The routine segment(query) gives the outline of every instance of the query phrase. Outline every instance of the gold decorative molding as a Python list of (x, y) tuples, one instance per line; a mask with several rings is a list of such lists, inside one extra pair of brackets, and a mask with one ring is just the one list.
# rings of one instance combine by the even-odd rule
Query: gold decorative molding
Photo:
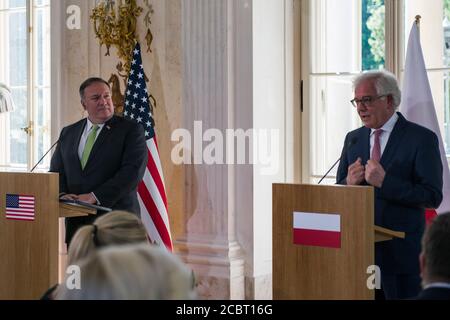
[[(95, 34), (99, 41), (101, 46), (105, 45), (107, 50), (104, 56), (109, 56), (111, 47), (116, 48), (119, 61), (116, 67), (118, 76), (112, 73), (108, 81), (111, 85), (111, 89), (113, 98), (113, 102), (116, 108), (115, 113), (122, 114), (123, 110), (123, 96), (118, 75), (123, 79), (125, 91), (127, 78), (131, 67), (132, 53), (135, 46), (138, 41), (137, 29), (138, 19), (145, 9), (137, 5), (136, 0), (100, 0), (93, 9), (90, 18), (93, 24)], [(147, 29), (145, 39), (147, 46), (147, 52), (151, 52), (151, 46), (153, 39), (153, 35), (150, 29), (151, 20), (151, 16), (154, 12), (149, 0), (144, 0), (146, 8), (146, 13), (143, 19), (145, 25)], [(146, 83), (150, 80), (144, 72)]]
[(115, 108), (114, 113), (117, 115), (122, 115), (124, 110), (124, 94), (121, 93), (120, 86), (120, 84), (119, 77), (115, 74), (113, 72), (108, 80), (108, 83), (110, 83), (111, 89), (111, 94), (113, 102)]
[(136, 32), (137, 20), (144, 8), (137, 6), (136, 0), (125, 0), (125, 4), (122, 0), (120, 0), (117, 6), (114, 0), (103, 0), (93, 9), (90, 17), (93, 22), (95, 34), (100, 41), (100, 46), (105, 45), (107, 49), (106, 56), (110, 56), (110, 47), (113, 46), (117, 49), (118, 58), (125, 61), (124, 68), (127, 75), (130, 69), (132, 53), (137, 40)]
[(153, 39), (153, 35), (150, 28), (151, 20), (150, 16), (154, 13), (153, 9), (151, 4), (149, 4), (149, 0), (144, 0), (144, 2), (147, 8), (147, 12), (144, 18), (144, 22), (147, 28), (147, 32), (145, 37), (147, 44), (147, 52), (152, 52), (151, 50), (151, 46)]

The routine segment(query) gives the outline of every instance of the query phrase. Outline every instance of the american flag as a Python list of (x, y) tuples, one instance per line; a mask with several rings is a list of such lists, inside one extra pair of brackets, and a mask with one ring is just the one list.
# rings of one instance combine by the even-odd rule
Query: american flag
[(138, 199), (140, 204), (141, 214), (141, 218), (151, 241), (160, 244), (164, 244), (168, 250), (173, 251), (167, 206), (167, 201), (161, 164), (159, 154), (154, 126), (154, 120), (150, 108), (150, 103), (148, 91), (146, 86), (144, 70), (141, 55), (140, 45), (138, 42), (133, 52), (133, 58), (126, 88), (125, 97), (124, 117), (132, 120), (144, 126), (148, 152), (148, 161), (143, 179), (138, 186)]
[(6, 194), (6, 219), (22, 220), (26, 220), (33, 221), (35, 216), (35, 196), (24, 195)]

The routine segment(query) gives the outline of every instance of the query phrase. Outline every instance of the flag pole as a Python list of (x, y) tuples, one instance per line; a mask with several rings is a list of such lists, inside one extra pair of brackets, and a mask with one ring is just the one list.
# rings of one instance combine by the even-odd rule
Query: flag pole
[(415, 21), (418, 26), (420, 25), (420, 21), (421, 17), (420, 15), (416, 15), (415, 17)]
[(418, 36), (419, 34), (419, 40), (420, 38), (420, 21), (421, 17), (420, 15), (416, 15), (415, 18), (415, 22), (417, 26)]

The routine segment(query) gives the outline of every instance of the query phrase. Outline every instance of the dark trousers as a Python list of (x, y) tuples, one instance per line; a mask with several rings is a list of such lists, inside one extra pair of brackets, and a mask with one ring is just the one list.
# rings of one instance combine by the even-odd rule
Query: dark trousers
[(93, 224), (93, 223), (97, 217), (102, 214), (98, 211), (97, 215), (92, 215), (77, 217), (70, 217), (65, 219), (65, 223), (66, 231), (65, 241), (67, 245), (67, 248), (69, 248), (70, 243), (74, 235), (75, 235), (79, 228), (86, 225)]
[(401, 299), (409, 299), (417, 296), (421, 289), (421, 279), (419, 275), (413, 274), (399, 274), (397, 275), (382, 275), (381, 281), (382, 285), (382, 289), (386, 300)]

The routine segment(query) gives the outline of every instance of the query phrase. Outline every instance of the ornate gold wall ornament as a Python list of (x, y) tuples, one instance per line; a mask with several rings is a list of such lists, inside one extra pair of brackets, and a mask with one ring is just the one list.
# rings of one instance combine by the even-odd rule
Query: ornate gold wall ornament
[(121, 93), (120, 88), (120, 84), (119, 77), (115, 74), (111, 74), (110, 78), (108, 79), (108, 83), (110, 83), (111, 89), (111, 93), (114, 106), (115, 109), (114, 112), (117, 115), (122, 115), (124, 110), (124, 95)]
[(153, 35), (150, 29), (151, 22), (151, 18), (150, 17), (153, 13), (154, 12), (151, 4), (149, 4), (149, 0), (144, 0), (144, 2), (147, 8), (147, 12), (144, 18), (144, 22), (147, 28), (147, 33), (145, 37), (147, 44), (147, 52), (152, 52), (151, 47), (151, 46), (153, 39)]
[(107, 49), (106, 56), (110, 55), (110, 47), (113, 46), (116, 48), (119, 59), (125, 61), (124, 68), (127, 74), (129, 72), (131, 63), (132, 53), (137, 40), (136, 31), (137, 19), (143, 11), (142, 7), (137, 6), (136, 1), (134, 0), (120, 0), (118, 5), (112, 0), (103, 0), (93, 9), (90, 17), (93, 22), (96, 36), (100, 41), (100, 45), (105, 45)]
[[(94, 8), (90, 17), (93, 23), (94, 29), (96, 36), (100, 41), (100, 46), (105, 45), (107, 50), (104, 56), (109, 56), (111, 45), (117, 49), (117, 54), (120, 60), (116, 67), (118, 75), (123, 78), (124, 86), (125, 91), (127, 78), (131, 67), (132, 52), (138, 39), (137, 32), (137, 26), (138, 18), (144, 9), (136, 4), (136, 0), (121, 0), (117, 3), (113, 0), (101, 0)], [(124, 96), (121, 91), (119, 77), (113, 73), (108, 81), (111, 85), (112, 97), (116, 114), (122, 114), (123, 110), (123, 100)], [(151, 21), (150, 16), (153, 12), (152, 6), (148, 0), (144, 0), (145, 4), (147, 8), (147, 12), (144, 18), (144, 22), (147, 28), (147, 34), (145, 38), (147, 45), (147, 52), (151, 52), (150, 46), (153, 40), (153, 36), (150, 30)], [(144, 72), (146, 83), (150, 80)], [(154, 103), (155, 107), (156, 102), (152, 96)]]

